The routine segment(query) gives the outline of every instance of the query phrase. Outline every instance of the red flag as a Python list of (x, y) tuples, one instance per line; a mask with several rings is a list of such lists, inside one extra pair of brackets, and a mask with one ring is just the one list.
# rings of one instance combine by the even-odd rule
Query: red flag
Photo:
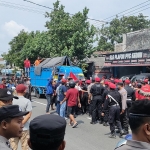
[(79, 79), (71, 72), (70, 73), (69, 77), (76, 81), (77, 80)]

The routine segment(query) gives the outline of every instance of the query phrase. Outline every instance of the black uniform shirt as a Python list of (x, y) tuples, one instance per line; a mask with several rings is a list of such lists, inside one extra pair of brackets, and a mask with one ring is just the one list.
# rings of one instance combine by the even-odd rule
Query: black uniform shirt
[(131, 89), (131, 87), (127, 85), (124, 87), (127, 92), (127, 99), (131, 99), (133, 102), (135, 99), (135, 93), (133, 89), (132, 87)]
[(96, 84), (92, 85), (90, 92), (92, 95), (93, 96), (102, 96), (105, 89), (104, 88), (100, 83), (94, 83)]
[[(111, 90), (107, 93), (114, 98), (118, 103), (121, 107), (121, 96), (119, 92), (115, 90)], [(105, 102), (104, 101), (104, 106), (103, 110), (105, 111), (108, 107), (109, 106), (111, 106), (117, 104), (113, 99), (110, 99), (107, 95)]]
[(109, 91), (107, 90), (109, 89), (105, 87), (105, 89), (102, 96), (103, 104), (106, 99), (106, 97)]

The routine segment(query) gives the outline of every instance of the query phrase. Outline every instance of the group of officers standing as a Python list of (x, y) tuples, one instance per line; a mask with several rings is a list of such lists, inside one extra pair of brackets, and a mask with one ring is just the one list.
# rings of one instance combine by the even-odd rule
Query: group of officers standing
[[(128, 114), (129, 116), (128, 111), (131, 106), (133, 101), (138, 100), (147, 99), (147, 97), (143, 94), (146, 92), (150, 92), (150, 87), (148, 83), (148, 79), (143, 80), (145, 81), (140, 80), (135, 83), (132, 84), (130, 80), (128, 79), (124, 80), (124, 81), (117, 79), (108, 79), (102, 78), (102, 81), (101, 79), (97, 77), (97, 78), (93, 79), (91, 84), (91, 80), (82, 81), (80, 85), (82, 93), (80, 99), (82, 112), (88, 112), (85, 109), (89, 108), (89, 114), (91, 117), (91, 121), (90, 123), (94, 125), (95, 124), (99, 122), (99, 123), (104, 125), (105, 126), (110, 126), (111, 133), (110, 138), (115, 138), (116, 136), (116, 132), (118, 133), (120, 137), (129, 133)], [(86, 99), (84, 95), (87, 95), (86, 89), (88, 91), (88, 95)], [(86, 101), (88, 101), (88, 108), (86, 105)], [(116, 131), (116, 125), (118, 130)]]

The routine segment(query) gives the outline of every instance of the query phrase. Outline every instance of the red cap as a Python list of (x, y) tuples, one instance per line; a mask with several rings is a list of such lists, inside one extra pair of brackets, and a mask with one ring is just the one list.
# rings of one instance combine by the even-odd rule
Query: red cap
[(118, 83), (118, 79), (115, 79), (114, 82), (117, 83)]
[(130, 84), (130, 80), (128, 79), (126, 79), (125, 82), (126, 84)]
[(119, 83), (123, 81), (119, 79), (116, 79), (117, 82), (114, 83)]
[(110, 83), (109, 86), (111, 89), (116, 89), (116, 85), (112, 83)]
[(100, 82), (100, 78), (96, 77), (95, 80), (95, 82)]
[(24, 84), (20, 84), (16, 86), (16, 89), (17, 93), (24, 93), (27, 88)]
[(87, 85), (88, 84), (91, 84), (91, 80), (86, 80)]
[(150, 80), (146, 79), (144, 81), (145, 83), (149, 83), (147, 82)]
[(66, 83), (68, 81), (66, 79), (62, 79), (61, 82)]
[(109, 82), (108, 81), (104, 81), (105, 86), (106, 85), (109, 85)]

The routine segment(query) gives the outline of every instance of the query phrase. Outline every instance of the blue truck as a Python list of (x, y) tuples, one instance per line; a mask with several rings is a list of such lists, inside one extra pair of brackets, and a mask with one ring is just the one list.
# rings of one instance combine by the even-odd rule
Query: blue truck
[(64, 57), (48, 58), (44, 61), (38, 66), (36, 67), (31, 67), (30, 69), (30, 73), (31, 83), (34, 93), (37, 98), (39, 98), (43, 95), (45, 95), (46, 90), (46, 86), (48, 82), (48, 79), (52, 76), (54, 80), (55, 79), (59, 81), (62, 77), (63, 75), (66, 80), (69, 75), (71, 71), (79, 80), (84, 78), (83, 72), (82, 69), (76, 66), (72, 66), (72, 65), (68, 57)]

